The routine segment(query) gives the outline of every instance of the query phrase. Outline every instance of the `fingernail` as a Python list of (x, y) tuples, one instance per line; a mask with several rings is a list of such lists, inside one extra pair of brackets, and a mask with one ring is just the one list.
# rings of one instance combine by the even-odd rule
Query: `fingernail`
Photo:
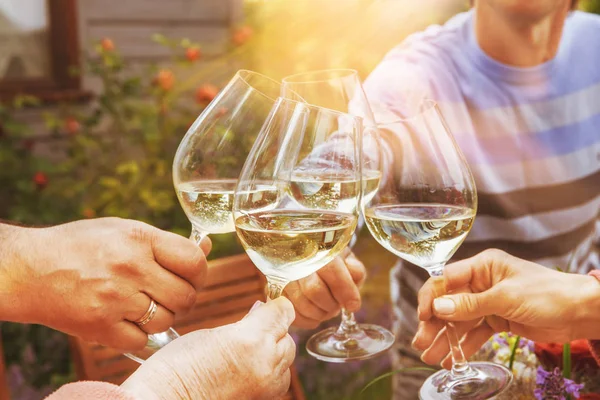
[(418, 349), (416, 344), (419, 338), (419, 334), (417, 333), (413, 339), (411, 343), (411, 346), (413, 349), (420, 350)]
[(452, 299), (448, 298), (440, 297), (442, 298), (436, 298), (434, 301), (434, 310), (439, 314), (443, 314), (445, 315), (454, 313), (456, 309), (456, 305)]
[(251, 308), (249, 312), (251, 312), (263, 304), (265, 304), (261, 301), (256, 301)]
[(353, 312), (359, 309), (360, 307), (360, 303), (359, 301), (351, 300), (353, 301), (349, 301), (345, 306), (345, 308), (349, 311)]

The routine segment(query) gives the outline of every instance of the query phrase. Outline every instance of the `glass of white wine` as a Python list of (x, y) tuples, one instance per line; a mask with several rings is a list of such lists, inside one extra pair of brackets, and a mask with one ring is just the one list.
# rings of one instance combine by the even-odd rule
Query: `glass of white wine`
[[(260, 271), (267, 277), (269, 299), (279, 297), (287, 283), (306, 277), (333, 260), (348, 245), (357, 225), (361, 192), (360, 151), (361, 118), (287, 99), (279, 98), (269, 119), (251, 151), (242, 171), (235, 193), (233, 209), (236, 231), (246, 252)], [(331, 198), (320, 201), (314, 201), (301, 193), (310, 192), (312, 182), (298, 176), (327, 176), (331, 183), (339, 188), (339, 192), (331, 192)], [(256, 189), (268, 185), (276, 192), (277, 201), (266, 211), (262, 205), (261, 195), (256, 193)]]
[[(192, 225), (191, 238), (199, 244), (202, 238), (209, 234), (231, 233), (235, 231), (234, 222), (231, 212), (233, 201), (233, 193), (240, 172), (252, 145), (275, 103), (281, 89), (281, 84), (261, 74), (241, 69), (210, 104), (192, 125), (181, 142), (175, 156), (173, 166), (173, 179), (178, 198), (183, 209)], [(269, 200), (268, 189), (258, 186), (254, 189), (258, 192), (266, 190), (262, 205), (268, 207)]]
[[(329, 69), (331, 70), (310, 71), (285, 77), (282, 81), (283, 92), (282, 96), (293, 98), (300, 96), (308, 103), (360, 117), (363, 123), (362, 141), (363, 151), (361, 155), (363, 189), (362, 200), (370, 200), (377, 192), (381, 177), (381, 152), (377, 129), (371, 108), (363, 90), (357, 71), (350, 69)], [(317, 333), (310, 338), (306, 346), (308, 352), (314, 357), (323, 361), (340, 363), (371, 358), (384, 352), (392, 346), (395, 339), (393, 334), (382, 326), (371, 324), (358, 324), (353, 313), (342, 308), (342, 318), (339, 326), (326, 329)], [(316, 175), (298, 174), (294, 181), (297, 187), (293, 192), (295, 201), (310, 201), (326, 208), (330, 204), (343, 208), (345, 199), (340, 196), (345, 192), (343, 183), (333, 181), (326, 175), (321, 173)], [(332, 196), (338, 196), (340, 204), (331, 202)]]
[[(393, 163), (385, 166), (385, 179), (376, 195), (371, 199), (365, 199), (361, 205), (368, 228), (376, 240), (385, 248), (403, 259), (424, 269), (442, 285), (445, 265), (465, 239), (474, 221), (477, 207), (477, 196), (475, 184), (468, 165), (443, 120), (434, 101), (425, 101), (413, 110), (402, 110), (408, 118), (386, 121), (379, 124), (379, 131), (394, 155)], [(442, 370), (430, 376), (420, 390), (420, 398), (424, 400), (449, 399), (483, 400), (495, 397), (510, 385), (512, 373), (505, 366), (484, 362), (468, 363), (464, 357), (454, 325), (447, 322), (445, 330), (450, 346), (453, 366), (450, 371)]]
[[(248, 70), (240, 70), (199, 116), (189, 129), (182, 140), (175, 155), (173, 166), (173, 180), (178, 199), (192, 226), (191, 237), (198, 245), (207, 234), (219, 234), (235, 232), (232, 214), (233, 192), (246, 157), (281, 91), (281, 84), (263, 75)], [(179, 336), (173, 328), (164, 332), (149, 335), (148, 346), (143, 350), (127, 356), (141, 363), (155, 352)], [(276, 199), (270, 196), (269, 188), (257, 185), (254, 192), (262, 195), (261, 205), (266, 209)]]

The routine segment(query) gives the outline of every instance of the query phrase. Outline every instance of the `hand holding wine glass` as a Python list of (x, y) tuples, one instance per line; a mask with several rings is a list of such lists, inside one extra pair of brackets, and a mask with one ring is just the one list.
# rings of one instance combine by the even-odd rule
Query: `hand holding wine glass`
[[(209, 234), (229, 233), (235, 230), (231, 211), (233, 199), (233, 193), (239, 173), (253, 142), (270, 112), (281, 89), (280, 84), (267, 77), (251, 71), (240, 70), (194, 122), (182, 140), (175, 155), (173, 166), (173, 179), (179, 201), (192, 225), (191, 238), (199, 245), (204, 237)], [(170, 327), (167, 331), (149, 335), (148, 344), (143, 351), (125, 355), (140, 363), (158, 350), (180, 336)], [(263, 194), (262, 205), (267, 208), (272, 200), (267, 189), (257, 186), (254, 192)]]
[[(437, 283), (441, 283), (445, 265), (465, 239), (472, 225), (477, 210), (477, 195), (473, 178), (466, 162), (446, 126), (434, 102), (426, 101), (412, 112), (404, 110), (410, 117), (383, 122), (378, 127), (390, 147), (394, 146), (394, 165), (386, 165), (386, 180), (373, 198), (363, 200), (362, 207), (367, 225), (374, 238), (386, 249), (407, 261), (427, 270)], [(445, 329), (453, 361), (452, 371), (439, 371), (428, 378), (420, 390), (420, 398), (428, 400), (443, 399), (465, 399), (480, 400), (492, 398), (507, 388), (512, 379), (511, 373), (503, 366), (485, 362), (467, 363), (461, 348), (453, 323), (447, 323)]]
[[(362, 88), (357, 71), (349, 69), (337, 69), (307, 72), (289, 76), (283, 79), (283, 97), (300, 96), (306, 101), (312, 104), (360, 117), (362, 121), (362, 129), (360, 139), (360, 145), (362, 149), (361, 158), (362, 199), (370, 200), (378, 190), (381, 177), (381, 151), (378, 133), (370, 106)], [(394, 342), (394, 335), (388, 330), (378, 325), (370, 324), (357, 324), (353, 312), (342, 307), (342, 320), (338, 328), (329, 328), (314, 335), (307, 343), (307, 349), (310, 354), (323, 361), (334, 362), (346, 362), (371, 358), (380, 354), (389, 349)], [(332, 187), (332, 182), (322, 175), (304, 176), (302, 186), (311, 187), (310, 196), (303, 196), (302, 201), (325, 202)], [(340, 280), (330, 285), (327, 280), (320, 279), (318, 283), (321, 287), (320, 294), (316, 289), (313, 295), (325, 308), (329, 292), (341, 295), (356, 289), (352, 282), (343, 286), (349, 272), (340, 270)]]

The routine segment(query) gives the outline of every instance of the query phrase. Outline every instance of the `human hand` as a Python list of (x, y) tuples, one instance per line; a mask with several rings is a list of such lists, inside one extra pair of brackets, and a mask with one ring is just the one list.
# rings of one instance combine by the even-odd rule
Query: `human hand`
[(428, 364), (442, 363), (443, 367), (449, 368), (451, 363), (444, 325), (445, 321), (454, 321), (466, 357), (472, 356), (495, 332), (509, 331), (535, 341), (552, 342), (567, 342), (577, 338), (593, 338), (593, 324), (581, 322), (590, 316), (590, 308), (598, 310), (597, 305), (600, 294), (600, 286), (595, 278), (583, 275), (562, 273), (515, 257), (498, 250), (487, 250), (471, 258), (448, 265), (444, 272), (445, 295), (440, 298), (435, 293), (444, 287), (434, 278), (429, 279), (419, 292), (418, 314), (421, 321), (412, 345), (419, 350), (425, 350), (421, 357)]
[(348, 248), (342, 255), (337, 257), (327, 265), (307, 277), (288, 284), (284, 292), (294, 305), (296, 312), (295, 326), (303, 328), (314, 329), (322, 322), (336, 316), (343, 307), (352, 312), (357, 311), (361, 305), (361, 299), (359, 289), (366, 277), (366, 271), (364, 265)]
[(246, 317), (239, 322), (214, 329), (193, 332), (175, 340), (148, 359), (121, 387), (140, 399), (196, 399), (200, 400), (241, 399), (253, 400), (278, 399), (284, 396), (290, 385), (290, 368), (295, 356), (295, 343), (287, 331), (294, 318), (294, 310), (292, 304), (284, 296), (265, 303), (257, 303)]
[[(137, 350), (145, 347), (148, 333), (163, 332), (173, 324), (175, 313), (188, 311), (196, 301), (196, 289), (201, 286), (207, 268), (205, 255), (210, 249), (210, 240), (205, 240), (200, 249), (190, 240), (175, 234), (163, 231), (141, 222), (114, 218), (101, 218), (70, 223), (53, 227), (36, 229), (20, 228), (19, 239), (14, 242), (22, 259), (18, 268), (12, 268), (2, 276), (3, 286), (10, 288), (18, 305), (10, 320), (43, 324), (90, 341), (127, 351)], [(149, 309), (151, 298), (157, 303), (158, 309), (151, 321), (141, 327), (132, 322), (140, 319)]]

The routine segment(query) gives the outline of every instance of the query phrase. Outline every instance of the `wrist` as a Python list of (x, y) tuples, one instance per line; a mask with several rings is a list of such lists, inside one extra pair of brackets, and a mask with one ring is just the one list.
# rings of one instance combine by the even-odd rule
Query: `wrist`
[(34, 266), (32, 249), (34, 242), (33, 237), (37, 229), (0, 224), (0, 321), (27, 322), (37, 322), (32, 317), (32, 308), (28, 307), (32, 294), (27, 290), (26, 283), (32, 278), (28, 272)]
[(573, 294), (575, 299), (574, 305), (574, 310), (573, 339), (600, 339), (600, 279), (592, 276), (577, 275), (578, 280), (577, 284), (574, 288)]

